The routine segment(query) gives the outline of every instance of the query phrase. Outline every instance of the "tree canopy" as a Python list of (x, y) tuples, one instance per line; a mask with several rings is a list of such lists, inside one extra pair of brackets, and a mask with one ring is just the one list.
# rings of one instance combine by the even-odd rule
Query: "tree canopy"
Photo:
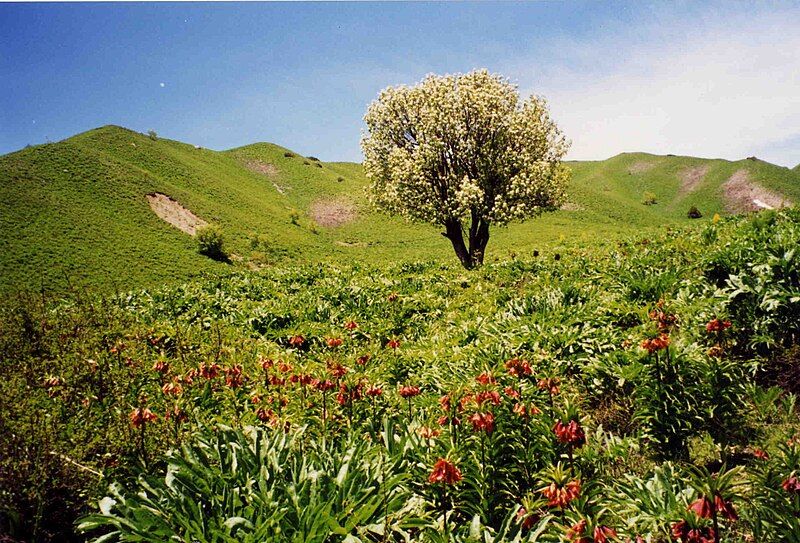
[(526, 219), (556, 208), (562, 201), (569, 170), (561, 161), (570, 145), (550, 117), (545, 100), (535, 95), (521, 101), (517, 87), (503, 77), (481, 70), (463, 74), (438, 76), (430, 75), (417, 85), (385, 88), (369, 107), (365, 117), (367, 131), (361, 142), (365, 158), (364, 165), (370, 184), (370, 200), (381, 209), (413, 220), (442, 225), (462, 264), (469, 269), (482, 264), (491, 225)]

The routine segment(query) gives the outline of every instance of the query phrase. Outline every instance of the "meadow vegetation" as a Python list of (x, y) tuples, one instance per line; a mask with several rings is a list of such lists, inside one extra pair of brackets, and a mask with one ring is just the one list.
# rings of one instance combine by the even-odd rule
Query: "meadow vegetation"
[[(5, 300), (0, 317), (0, 531), (12, 540), (113, 542), (340, 541), (565, 541), (800, 542), (800, 424), (797, 405), (800, 331), (800, 212), (791, 210), (709, 220), (724, 204), (713, 198), (691, 200), (705, 215), (688, 226), (689, 199), (675, 199), (681, 184), (659, 182), (684, 167), (664, 157), (667, 167), (621, 181), (605, 172), (629, 170), (642, 156), (620, 156), (603, 163), (573, 165), (576, 179), (593, 179), (574, 192), (589, 219), (604, 214), (594, 233), (614, 230), (614, 215), (632, 210), (629, 222), (637, 225), (659, 217), (670, 224), (600, 244), (540, 246), (515, 256), (466, 272), (452, 259), (402, 259), (394, 264), (321, 263), (278, 266), (109, 295), (74, 290), (65, 296), (25, 292)], [(358, 175), (354, 165), (322, 164), (337, 188)], [(724, 178), (736, 165), (720, 161), (706, 174)], [(660, 189), (658, 205), (641, 206), (641, 193)], [(297, 184), (297, 201), (311, 201), (314, 191)], [(259, 252), (273, 241), (255, 236), (247, 242)], [(565, 214), (536, 225), (541, 232), (555, 227)], [(185, 194), (202, 217), (205, 199)], [(302, 161), (275, 147), (276, 158)], [(256, 147), (236, 152), (262, 156)]]

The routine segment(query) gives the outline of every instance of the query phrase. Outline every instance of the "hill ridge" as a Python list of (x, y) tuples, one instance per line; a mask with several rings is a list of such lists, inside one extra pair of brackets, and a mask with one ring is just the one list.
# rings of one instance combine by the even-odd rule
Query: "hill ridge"
[[(161, 193), (204, 221), (221, 224), (238, 265), (254, 268), (286, 262), (414, 260), (425, 257), (452, 263), (451, 248), (434, 226), (413, 224), (375, 212), (365, 199), (366, 178), (359, 163), (321, 162), (270, 142), (258, 142), (220, 151), (165, 138), (148, 136), (112, 123), (58, 141), (0, 155), (0, 242), (6, 249), (0, 263), (0, 291), (35, 286), (66, 288), (66, 275), (74, 285), (108, 288), (112, 280), (123, 290), (157, 282), (180, 281), (201, 273), (224, 273), (233, 268), (199, 255), (192, 237), (157, 216), (145, 195)], [(758, 160), (726, 160), (626, 152), (602, 161), (569, 161), (574, 174), (568, 188), (569, 202), (562, 210), (524, 223), (493, 229), (487, 258), (511, 256), (539, 248), (604, 239), (607, 243), (632, 233), (691, 224), (685, 216), (690, 205), (698, 207), (706, 219), (730, 210), (725, 186), (739, 171), (739, 192), (752, 200), (751, 187), (800, 203), (800, 172)], [(656, 205), (642, 205), (645, 192), (655, 194)]]

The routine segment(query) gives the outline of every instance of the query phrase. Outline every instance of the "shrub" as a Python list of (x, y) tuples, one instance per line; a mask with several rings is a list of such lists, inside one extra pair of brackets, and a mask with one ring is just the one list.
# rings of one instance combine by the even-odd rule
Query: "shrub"
[(642, 203), (645, 205), (655, 205), (657, 202), (657, 198), (655, 193), (649, 191), (645, 191), (643, 195)]
[(702, 217), (702, 213), (700, 212), (696, 206), (691, 206), (687, 214), (688, 219), (698, 219)]
[(292, 224), (297, 225), (299, 224), (299, 220), (300, 216), (299, 212), (295, 209), (290, 209), (289, 213), (290, 221)]
[(214, 224), (208, 224), (197, 229), (196, 234), (200, 254), (205, 255), (215, 260), (224, 261), (228, 258), (224, 248), (224, 235), (221, 227)]
[(158, 136), (155, 130), (149, 130), (147, 133), (148, 136), (151, 140), (156, 141), (158, 138)]
[(307, 157), (309, 160), (317, 162), (320, 162), (320, 159), (316, 157), (312, 156)]
[(317, 167), (321, 168), (323, 167), (321, 163), (319, 162), (317, 162), (315, 163)]
[(310, 165), (310, 162), (308, 160), (304, 160), (303, 163), (305, 165)]
[(337, 179), (337, 181), (341, 183), (342, 182), (345, 180), (344, 177), (340, 176)]
[(291, 158), (292, 158), (296, 155), (294, 153), (287, 151), (288, 152), (284, 152), (284, 157)]

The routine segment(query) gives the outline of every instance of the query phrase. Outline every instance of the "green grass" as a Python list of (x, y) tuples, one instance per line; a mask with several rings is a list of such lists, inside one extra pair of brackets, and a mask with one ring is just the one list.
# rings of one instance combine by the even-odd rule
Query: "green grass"
[[(365, 198), (366, 180), (360, 165), (351, 163), (318, 163), (273, 144), (261, 143), (219, 152), (165, 139), (152, 140), (144, 135), (116, 126), (105, 126), (59, 142), (32, 147), (0, 157), (0, 291), (42, 287), (54, 290), (90, 287), (111, 291), (181, 281), (205, 273), (223, 273), (246, 266), (260, 267), (291, 262), (382, 262), (424, 259), (452, 261), (452, 249), (436, 227), (409, 223), (371, 210)], [(725, 211), (720, 185), (742, 167), (760, 184), (800, 202), (800, 176), (797, 171), (758, 161), (730, 161), (625, 153), (601, 162), (571, 162), (574, 174), (568, 191), (574, 210), (563, 210), (505, 228), (494, 228), (488, 250), (488, 260), (529, 253), (535, 249), (611, 242), (627, 235), (687, 224), (686, 211), (694, 204), (704, 213), (703, 221)], [(218, 263), (197, 253), (195, 240), (155, 216), (144, 197), (149, 192), (164, 192), (205, 220), (222, 225), (233, 264)], [(356, 221), (336, 228), (316, 227), (308, 211), (314, 202), (349, 201), (358, 211)], [(681, 194), (679, 174), (689, 166), (708, 165), (708, 174), (695, 192)], [(274, 166), (274, 175), (253, 172), (244, 165), (253, 161)], [(655, 192), (659, 203), (647, 207), (641, 203), (644, 191)], [(644, 161), (654, 166), (643, 173), (630, 173), (631, 167)], [(266, 242), (253, 247), (249, 240), (255, 235)], [(294, 225), (291, 219), (293, 211), (300, 216)]]

